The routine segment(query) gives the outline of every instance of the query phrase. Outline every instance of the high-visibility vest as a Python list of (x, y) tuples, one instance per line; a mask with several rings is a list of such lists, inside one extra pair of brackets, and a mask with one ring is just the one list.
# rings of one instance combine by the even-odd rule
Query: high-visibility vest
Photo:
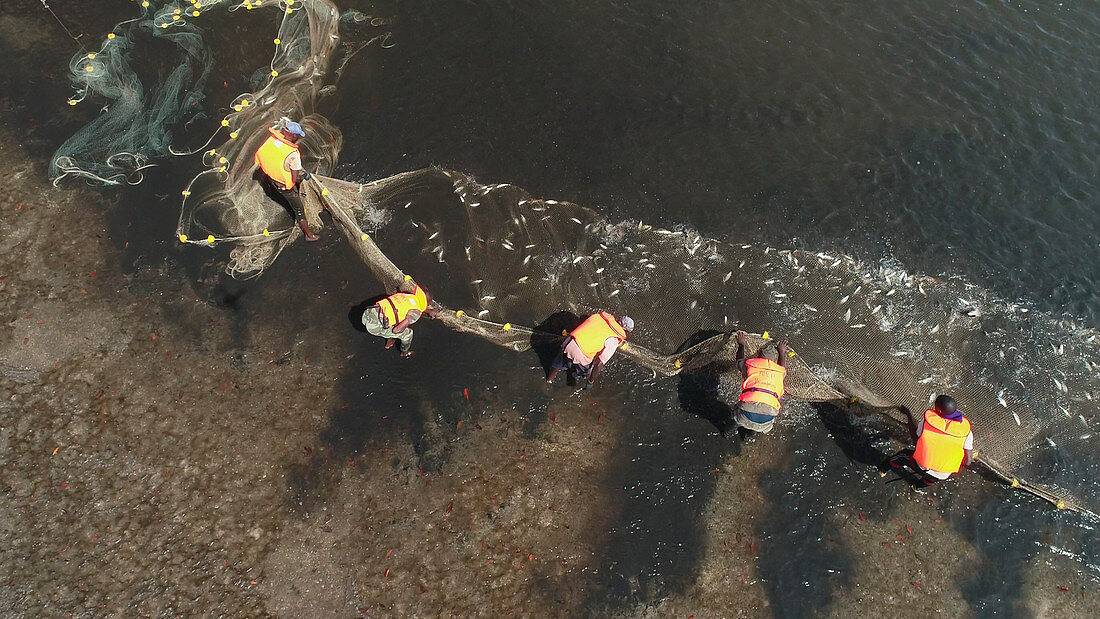
[(742, 392), (739, 399), (742, 402), (752, 402), (765, 404), (779, 410), (781, 406), (779, 399), (784, 395), (784, 383), (786, 368), (778, 363), (764, 358), (752, 358), (745, 361), (747, 375), (742, 385)]
[(965, 418), (957, 421), (944, 418), (932, 409), (925, 412), (923, 431), (918, 438), (913, 458), (924, 469), (945, 473), (954, 473), (959, 471), (965, 455), (964, 446), (967, 437), (971, 431), (971, 423)]
[(413, 293), (395, 293), (383, 299), (376, 304), (387, 321), (389, 327), (393, 327), (404, 320), (409, 311), (415, 309), (422, 312), (426, 310), (428, 305), (426, 295), (420, 287), (416, 286)]
[(267, 176), (277, 183), (281, 184), (287, 190), (292, 189), (295, 185), (292, 173), (286, 166), (286, 160), (291, 154), (299, 152), (298, 146), (285, 140), (284, 136), (273, 129), (268, 130), (272, 133), (256, 152), (255, 159), (256, 163)]
[(594, 358), (603, 351), (606, 338), (615, 337), (620, 343), (626, 340), (627, 336), (625, 329), (620, 325), (612, 314), (606, 312), (602, 312), (590, 316), (570, 334), (584, 355), (589, 358)]

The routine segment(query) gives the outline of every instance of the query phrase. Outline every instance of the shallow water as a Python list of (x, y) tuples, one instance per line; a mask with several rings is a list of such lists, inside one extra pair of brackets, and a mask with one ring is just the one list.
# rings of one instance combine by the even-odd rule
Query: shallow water
[[(875, 265), (886, 260), (911, 272), (963, 277), (998, 296), (1092, 326), (1096, 320), (1100, 219), (1094, 197), (1100, 151), (1094, 101), (1100, 14), (1090, 5), (1054, 8), (1038, 3), (884, 5), (880, 3), (695, 3), (532, 2), (359, 5), (368, 14), (394, 16), (394, 48), (371, 51), (349, 66), (339, 89), (340, 107), (332, 118), (347, 138), (337, 175), (363, 180), (440, 163), (488, 182), (511, 182), (537, 195), (577, 201), (617, 219), (690, 226), (706, 237), (848, 253)], [(572, 599), (571, 583), (581, 582), (579, 614), (691, 608), (725, 543), (734, 538), (764, 549), (755, 569), (773, 614), (858, 613), (861, 588), (910, 584), (911, 566), (900, 565), (891, 542), (917, 520), (965, 545), (966, 564), (952, 580), (966, 613), (1020, 612), (1052, 584), (1032, 581), (1045, 564), (1074, 565), (1082, 588), (1094, 590), (1100, 574), (1100, 541), (1089, 522), (969, 473), (923, 499), (880, 481), (871, 462), (891, 446), (888, 426), (798, 404), (777, 434), (738, 448), (717, 437), (696, 386), (685, 379), (657, 380), (619, 360), (586, 405), (564, 388), (542, 391), (532, 354), (521, 358), (428, 324), (418, 329), (415, 372), (380, 358), (373, 349), (349, 345), (326, 354), (344, 360), (328, 421), (316, 438), (332, 454), (303, 465), (287, 465), (285, 519), (317, 515), (339, 498), (337, 466), (380, 443), (412, 446), (419, 469), (459, 476), (449, 428), (468, 418), (456, 394), (471, 386), (520, 430), (476, 439), (481, 450), (553, 436), (551, 415), (571, 410), (614, 425), (592, 507), (605, 515), (584, 537), (596, 555), (576, 580), (547, 577), (545, 599)], [(167, 242), (175, 212), (137, 222), (144, 233), (122, 251), (122, 268), (137, 271), (148, 261), (184, 266), (198, 293), (232, 309), (244, 349), (250, 314), (261, 312), (293, 333), (318, 325), (350, 332), (349, 307), (377, 291), (369, 277), (333, 242), (291, 249), (260, 281), (217, 283), (203, 250), (174, 251)], [(170, 194), (195, 170), (178, 169), (130, 191), (122, 201), (136, 207)], [(248, 40), (267, 41), (268, 31), (239, 25), (224, 57)], [(931, 543), (928, 566), (953, 565), (951, 549)], [(128, 228), (135, 209), (114, 214), (116, 230)]]

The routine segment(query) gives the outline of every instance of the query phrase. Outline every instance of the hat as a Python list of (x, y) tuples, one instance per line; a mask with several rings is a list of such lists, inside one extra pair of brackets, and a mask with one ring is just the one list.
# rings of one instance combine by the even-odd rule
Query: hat
[(287, 123), (284, 127), (285, 133), (296, 135), (301, 137), (305, 137), (305, 133), (302, 127), (299, 123), (292, 121)]
[(634, 329), (635, 325), (634, 321), (628, 316), (623, 315), (619, 320), (620, 325), (627, 331), (631, 331)]

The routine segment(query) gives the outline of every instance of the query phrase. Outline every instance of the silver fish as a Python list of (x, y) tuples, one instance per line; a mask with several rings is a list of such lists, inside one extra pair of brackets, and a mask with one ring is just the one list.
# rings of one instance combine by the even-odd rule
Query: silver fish
[(1004, 394), (1006, 390), (1002, 388), (997, 395), (997, 400), (1003, 407), (1007, 408), (1008, 404), (1005, 398), (1004, 399)]
[(610, 293), (609, 296), (609, 297), (613, 297), (619, 294), (620, 293), (620, 289), (616, 289)]
[(732, 275), (732, 270), (725, 275), (723, 279), (723, 283), (727, 282), (731, 279)]

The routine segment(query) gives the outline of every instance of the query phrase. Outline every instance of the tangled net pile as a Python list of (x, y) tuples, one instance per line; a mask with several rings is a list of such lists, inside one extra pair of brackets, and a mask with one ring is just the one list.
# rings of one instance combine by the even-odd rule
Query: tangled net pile
[[(270, 74), (262, 87), (234, 98), (220, 130), (228, 137), (202, 155), (208, 168), (186, 187), (177, 236), (186, 243), (232, 245), (227, 271), (238, 278), (259, 275), (300, 232), (284, 208), (266, 197), (256, 181), (252, 155), (278, 117), (301, 119), (309, 135), (301, 144), (307, 167), (318, 174), (303, 190), (309, 219), (317, 230), (325, 207), (370, 270), (392, 292), (412, 274), (441, 304), (443, 323), (518, 351), (554, 342), (570, 320), (600, 310), (631, 314), (638, 326), (622, 353), (656, 373), (711, 372), (719, 375), (726, 400), (735, 401), (740, 382), (729, 334), (736, 328), (782, 334), (800, 350), (789, 362), (788, 394), (794, 398), (877, 411), (902, 421), (905, 409), (920, 415), (935, 393), (951, 392), (973, 423), (981, 461), (1003, 479), (1064, 508), (1096, 516), (1100, 498), (1091, 426), (1097, 422), (1096, 381), (1100, 360), (1094, 331), (1005, 302), (961, 280), (917, 277), (893, 265), (870, 266), (846, 256), (714, 241), (689, 230), (661, 230), (637, 221), (613, 223), (581, 205), (534, 198), (513, 185), (483, 185), (461, 173), (436, 168), (406, 173), (364, 184), (330, 178), (342, 140), (338, 131), (315, 111), (319, 98), (329, 92), (343, 65), (333, 62), (341, 27), (385, 25), (360, 14), (341, 18), (328, 1), (285, 2)], [(180, 94), (174, 85), (161, 92)]]

